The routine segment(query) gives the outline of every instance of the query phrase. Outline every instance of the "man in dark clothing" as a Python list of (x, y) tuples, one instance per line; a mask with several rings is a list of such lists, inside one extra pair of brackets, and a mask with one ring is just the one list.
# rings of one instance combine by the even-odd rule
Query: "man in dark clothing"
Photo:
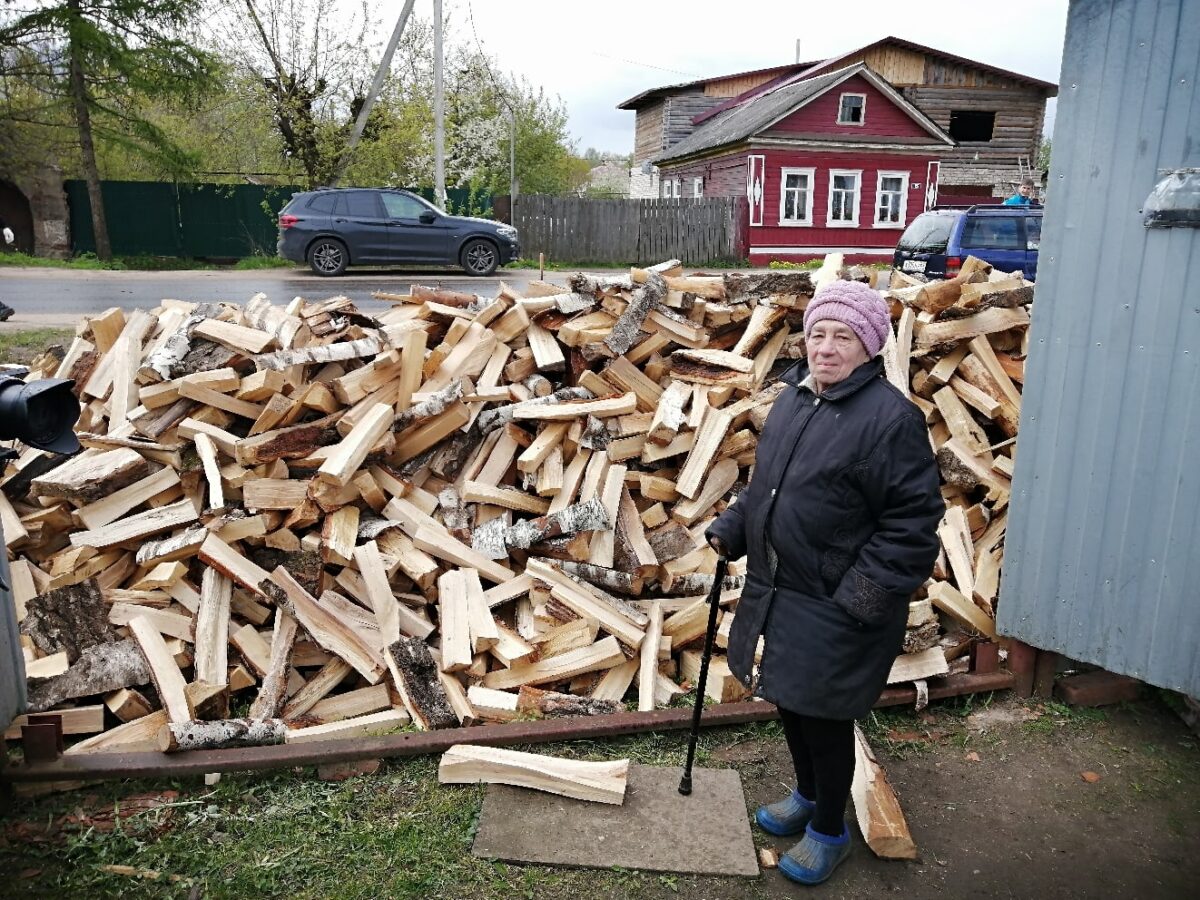
[(849, 832), (843, 819), (854, 770), (854, 719), (866, 715), (883, 690), (890, 667), (902, 646), (910, 595), (928, 579), (938, 552), (937, 526), (945, 511), (937, 470), (921, 411), (884, 378), (879, 353), (892, 327), (882, 295), (860, 282), (837, 281), (819, 290), (805, 311), (804, 322), (808, 358), (782, 375), (786, 388), (775, 402), (759, 441), (753, 479), (747, 489), (710, 527), (707, 535), (717, 550), (732, 558), (747, 557), (747, 579), (730, 634), (728, 658), (732, 673), (750, 686), (758, 637), (765, 639), (756, 693), (777, 705), (797, 773), (797, 788), (790, 796), (757, 810), (757, 823), (773, 835), (805, 834), (779, 863), (782, 874), (805, 885), (825, 881), (849, 852)]

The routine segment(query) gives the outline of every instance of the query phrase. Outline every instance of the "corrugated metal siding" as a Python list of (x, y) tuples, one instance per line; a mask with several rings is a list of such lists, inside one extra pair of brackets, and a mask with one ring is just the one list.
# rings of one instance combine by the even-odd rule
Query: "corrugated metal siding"
[(1002, 634), (1159, 685), (1200, 696), (1200, 363), (1200, 229), (1145, 230), (1139, 210), (1162, 169), (1200, 165), (1200, 0), (1075, 0), (1069, 15), (1047, 204), (998, 622)]
[(0, 622), (0, 732), (7, 728), (15, 716), (26, 707), (26, 685), (23, 660), (20, 645), (15, 605), (9, 589), (12, 583), (6, 553), (0, 553)]

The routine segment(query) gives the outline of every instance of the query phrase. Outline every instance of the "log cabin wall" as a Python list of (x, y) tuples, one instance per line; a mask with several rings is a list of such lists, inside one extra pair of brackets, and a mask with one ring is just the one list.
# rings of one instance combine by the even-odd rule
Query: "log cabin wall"
[(719, 104), (723, 98), (706, 96), (702, 85), (674, 94), (666, 98), (663, 119), (663, 151), (668, 150), (690, 135), (697, 129), (692, 123), (692, 119)]
[(666, 101), (661, 99), (638, 109), (636, 113), (634, 158), (633, 162), (635, 166), (652, 159), (664, 150), (663, 139), (663, 120)]
[(991, 141), (959, 141), (959, 147), (948, 151), (943, 158), (945, 167), (960, 167), (1005, 165), (1015, 167), (1019, 156), (1023, 156), (1031, 163), (1036, 160), (1044, 119), (1046, 97), (1042, 89), (1018, 86), (1015, 82), (1010, 87), (959, 87), (939, 85), (904, 86), (901, 92), (949, 134), (951, 111), (989, 112), (996, 113)]

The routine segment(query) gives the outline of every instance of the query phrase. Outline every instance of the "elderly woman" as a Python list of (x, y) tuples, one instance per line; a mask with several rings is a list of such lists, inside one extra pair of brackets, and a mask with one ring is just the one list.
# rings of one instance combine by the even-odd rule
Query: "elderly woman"
[(808, 357), (782, 375), (785, 388), (774, 404), (761, 435), (753, 478), (747, 490), (707, 530), (711, 544), (730, 558), (748, 557), (747, 579), (729, 640), (728, 659), (733, 673), (749, 686), (758, 637), (766, 639), (755, 693), (777, 705), (796, 770), (797, 787), (788, 797), (759, 809), (755, 819), (763, 829), (777, 836), (805, 835), (779, 862), (782, 874), (805, 885), (823, 882), (849, 853), (851, 839), (843, 817), (854, 770), (854, 719), (866, 715), (883, 690), (891, 664), (902, 647), (910, 594), (929, 577), (938, 551), (936, 528), (945, 508), (926, 426), (918, 409), (885, 379), (879, 353), (891, 328), (888, 308), (878, 292), (859, 282), (837, 281), (816, 292), (803, 317)]

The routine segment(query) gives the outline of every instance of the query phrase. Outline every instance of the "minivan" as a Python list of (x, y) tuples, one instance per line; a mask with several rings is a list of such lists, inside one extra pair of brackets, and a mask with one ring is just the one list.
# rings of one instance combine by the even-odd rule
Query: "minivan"
[(972, 206), (965, 208), (939, 208), (921, 214), (904, 230), (894, 251), (893, 266), (902, 271), (937, 279), (954, 277), (966, 256), (974, 256), (1005, 272), (1021, 271), (1028, 280), (1036, 279), (1043, 207)]

